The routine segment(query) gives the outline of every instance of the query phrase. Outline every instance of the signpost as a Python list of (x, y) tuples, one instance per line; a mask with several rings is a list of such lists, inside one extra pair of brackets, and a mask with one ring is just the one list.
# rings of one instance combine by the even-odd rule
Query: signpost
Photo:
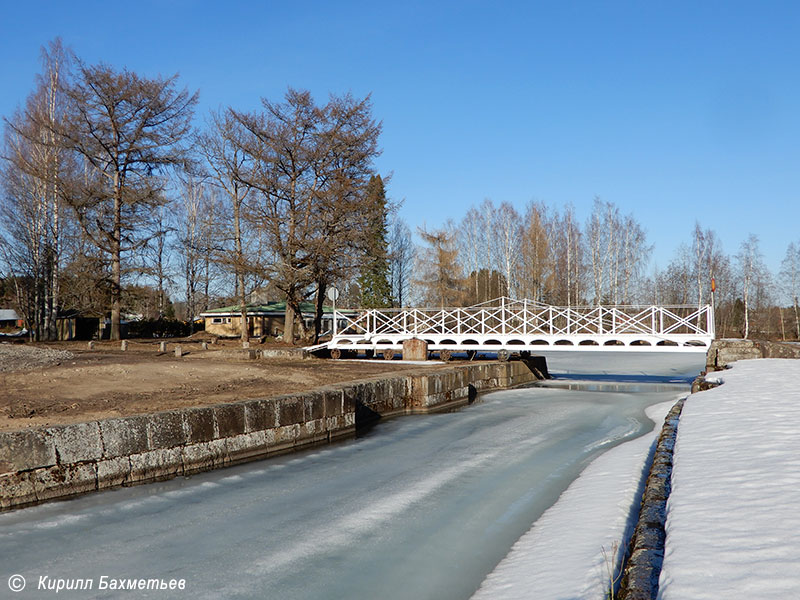
[(333, 313), (332, 318), (333, 322), (333, 326), (332, 331), (334, 337), (337, 332), (336, 304), (336, 300), (340, 294), (339, 290), (336, 287), (332, 286), (327, 290), (327, 297), (332, 301), (333, 305)]

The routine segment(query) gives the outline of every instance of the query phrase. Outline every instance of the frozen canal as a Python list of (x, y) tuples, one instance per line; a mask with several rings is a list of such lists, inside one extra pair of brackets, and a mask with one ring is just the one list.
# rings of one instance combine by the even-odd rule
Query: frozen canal
[(35, 590), (42, 575), (54, 580), (93, 579), (94, 590), (60, 591), (59, 598), (116, 598), (125, 594), (97, 589), (100, 577), (186, 579), (186, 591), (127, 592), (128, 597), (327, 599), (468, 599), (511, 548), (593, 458), (618, 444), (652, 429), (653, 424), (644, 414), (645, 407), (679, 397), (703, 366), (703, 355), (583, 355), (558, 354), (548, 358), (553, 373), (593, 380), (581, 385), (531, 388), (492, 393), (459, 412), (401, 418), (382, 422), (362, 438), (293, 455), (163, 483), (102, 493), (70, 501), (0, 515), (0, 559), (3, 590), (11, 574), (24, 575), (28, 587), (14, 598), (52, 597), (55, 593)]

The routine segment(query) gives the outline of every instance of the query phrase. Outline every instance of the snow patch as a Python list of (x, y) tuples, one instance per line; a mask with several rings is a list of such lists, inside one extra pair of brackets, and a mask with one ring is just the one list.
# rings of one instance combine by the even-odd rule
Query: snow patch
[(800, 528), (800, 457), (798, 451), (800, 416), (800, 361), (788, 359), (737, 360), (730, 370), (711, 374), (705, 379), (725, 382), (723, 386), (693, 395), (686, 402), (680, 420), (674, 456), (672, 491), (667, 508), (665, 559), (660, 579), (659, 600), (736, 598), (783, 599), (797, 597), (800, 586), (800, 542), (795, 534)]

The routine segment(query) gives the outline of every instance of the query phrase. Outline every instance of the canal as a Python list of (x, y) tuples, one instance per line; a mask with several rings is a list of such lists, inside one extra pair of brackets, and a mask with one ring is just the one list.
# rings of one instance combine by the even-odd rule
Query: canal
[(689, 382), (703, 367), (703, 355), (583, 355), (560, 353), (547, 358), (556, 379), (544, 386), (489, 393), (458, 412), (400, 418), (381, 422), (360, 438), (300, 453), (163, 483), (109, 491), (69, 501), (0, 514), (0, 557), (3, 567), (1, 586), (12, 573), (24, 576), (28, 587), (14, 598), (41, 598), (55, 593), (36, 590), (42, 576), (50, 581), (84, 579), (93, 581), (93, 590), (60, 591), (59, 598), (117, 598), (122, 593), (98, 589), (99, 579), (185, 579), (185, 590), (128, 592), (129, 597), (324, 599), (468, 599), (517, 541), (593, 459), (610, 448), (654, 429), (644, 412), (648, 406), (676, 399), (688, 392)]

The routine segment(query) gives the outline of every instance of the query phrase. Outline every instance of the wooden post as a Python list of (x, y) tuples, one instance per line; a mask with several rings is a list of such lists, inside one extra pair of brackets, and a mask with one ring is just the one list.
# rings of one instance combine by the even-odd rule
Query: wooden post
[(176, 345), (174, 350), (175, 356), (179, 358), (182, 357), (182, 350), (180, 345)]
[(159, 345), (159, 351), (162, 352), (166, 352), (167, 350), (167, 344), (165, 341), (161, 341)]

